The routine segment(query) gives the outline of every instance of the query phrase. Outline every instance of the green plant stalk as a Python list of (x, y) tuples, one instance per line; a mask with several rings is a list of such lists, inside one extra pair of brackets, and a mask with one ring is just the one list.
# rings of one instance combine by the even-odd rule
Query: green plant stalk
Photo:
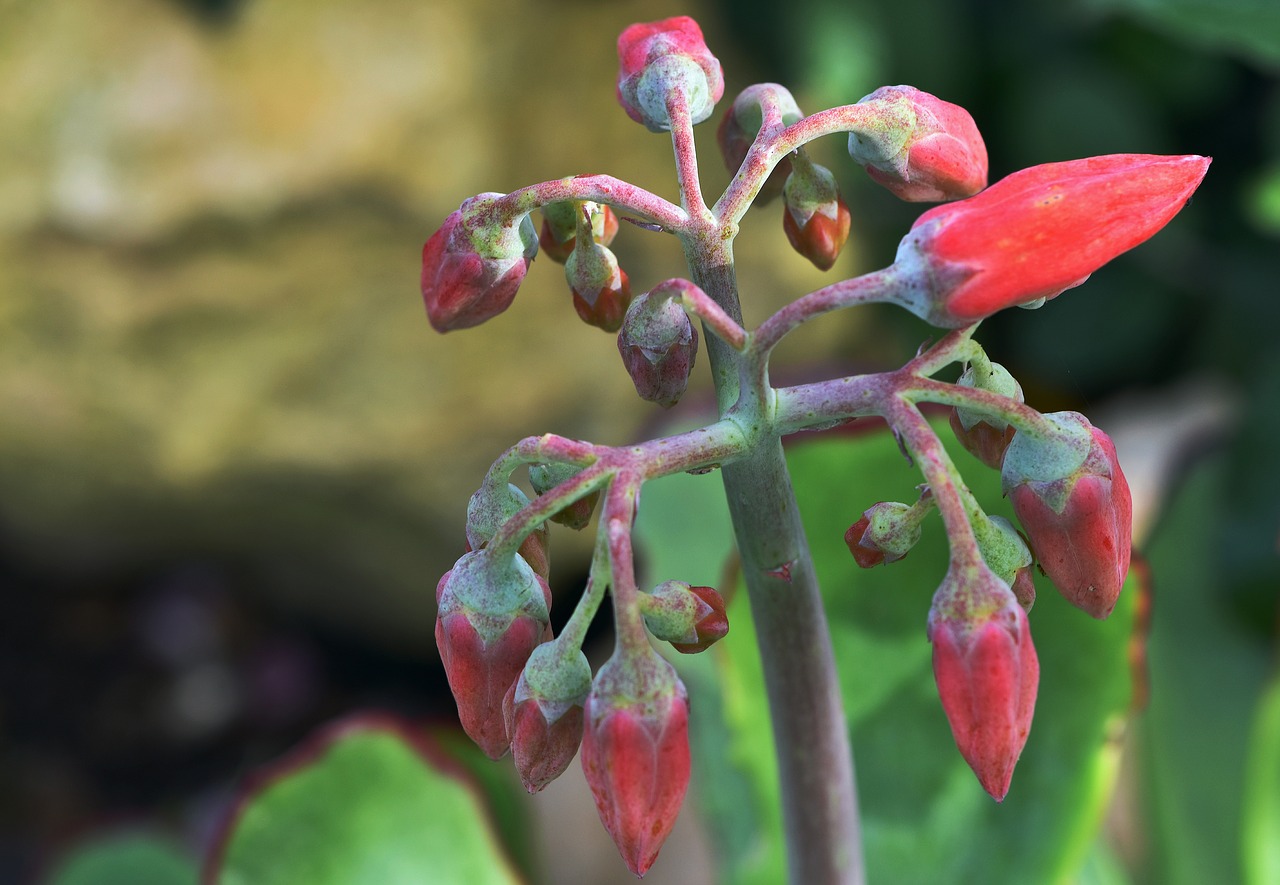
[[(741, 389), (743, 384), (759, 383), (744, 366), (742, 355), (711, 333), (704, 335), (722, 416), (738, 418), (752, 443), (744, 457), (723, 466), (722, 474), (760, 650), (776, 748), (790, 882), (800, 885), (860, 885), (865, 879), (852, 754), (830, 638), (817, 578), (779, 437), (761, 410), (766, 391)], [(736, 322), (742, 321), (732, 257), (725, 241), (708, 248), (711, 238), (684, 240), (693, 280)]]

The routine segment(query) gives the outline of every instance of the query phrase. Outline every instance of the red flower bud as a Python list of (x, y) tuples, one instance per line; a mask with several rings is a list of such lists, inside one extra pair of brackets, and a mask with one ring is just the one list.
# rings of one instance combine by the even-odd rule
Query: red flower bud
[(686, 691), (670, 665), (651, 652), (639, 659), (615, 655), (599, 671), (585, 706), (585, 729), (581, 755), (583, 768), (601, 819), (631, 871), (641, 877), (653, 864), (678, 815), (688, 785), (691, 764), (688, 736), (688, 703)]
[[(773, 94), (780, 107), (782, 123), (789, 125), (801, 119), (802, 114), (791, 93), (780, 85), (771, 83), (749, 86), (738, 95), (717, 130), (717, 142), (728, 171), (735, 174), (743, 163), (763, 124), (763, 117), (760, 104), (761, 91), (767, 91)], [(776, 164), (753, 201), (753, 205), (764, 205), (781, 194), (784, 184), (792, 169), (789, 157), (785, 157)]]
[[(951, 411), (950, 424), (955, 436), (965, 449), (989, 467), (999, 471), (1004, 453), (1015, 432), (1015, 428), (1006, 421), (957, 407)], [(993, 362), (987, 364), (987, 369), (980, 373), (971, 364), (964, 371), (956, 383), (962, 386), (990, 391), (1010, 398), (1020, 403), (1024, 401), (1023, 391), (1020, 385), (1002, 365)]]
[(429, 320), (436, 331), (443, 332), (475, 326), (499, 314), (509, 307), (537, 250), (538, 243), (531, 220), (526, 216), (511, 226), (493, 225), (484, 228), (486, 201), (498, 194), (482, 194), (463, 203), (425, 243), (422, 256), (421, 289)]
[(566, 659), (560, 658), (554, 643), (544, 643), (535, 649), (519, 678), (511, 687), (504, 698), (503, 711), (515, 765), (524, 786), (531, 793), (538, 792), (565, 771), (575, 756), (582, 739), (584, 718), (583, 705), (591, 684), (591, 670), (581, 651)]
[(986, 791), (999, 802), (1008, 792), (1013, 770), (1027, 739), (1033, 715), (1040, 670), (1025, 611), (1018, 604), (1008, 586), (984, 566), (965, 568), (953, 566), (934, 600), (930, 614), (928, 635), (933, 646), (933, 667), (939, 695), (958, 748)]
[(686, 390), (698, 349), (698, 334), (686, 312), (671, 296), (679, 294), (679, 289), (663, 285), (637, 297), (627, 310), (617, 338), (617, 345), (624, 364), (641, 398), (668, 408), (675, 405)]
[(620, 34), (617, 45), (620, 67), (617, 85), (617, 99), (630, 117), (653, 131), (670, 130), (670, 119), (666, 104), (668, 94), (676, 88), (684, 92), (693, 124), (701, 122), (710, 116), (716, 103), (723, 95), (724, 83), (720, 64), (707, 47), (700, 28), (692, 18), (681, 16), (656, 22), (632, 24)]
[(700, 653), (728, 634), (729, 627), (724, 600), (714, 588), (702, 586), (692, 587), (685, 582), (667, 581), (641, 597), (641, 606), (646, 626), (656, 638), (669, 642), (676, 651), (685, 654)]
[(579, 244), (566, 262), (566, 277), (571, 288), (575, 310), (584, 322), (610, 332), (618, 332), (631, 299), (629, 279), (619, 266), (615, 255), (607, 248), (594, 243), (584, 248)]
[(900, 502), (879, 502), (866, 510), (860, 518), (845, 533), (845, 542), (858, 565), (863, 568), (870, 568), (902, 559), (921, 538), (920, 520), (923, 512)]
[(542, 206), (543, 221), (539, 237), (539, 243), (542, 253), (558, 263), (564, 264), (576, 246), (577, 213), (583, 211), (590, 213), (594, 241), (606, 247), (614, 240), (619, 229), (619, 217), (609, 205), (603, 204), (566, 201)]
[(959, 328), (1014, 305), (1029, 305), (1078, 285), (1104, 264), (1156, 234), (1183, 207), (1204, 176), (1211, 159), (1197, 156), (1128, 155), (1103, 156), (1036, 166), (1013, 173), (972, 198), (933, 208), (919, 217), (899, 247), (895, 264), (912, 282), (901, 304), (937, 327)]
[(1073, 425), (1090, 434), (1090, 443), (1083, 461), (1073, 458), (1063, 462), (1054, 444), (1019, 433), (1006, 452), (1001, 481), (1044, 572), (1070, 602), (1096, 618), (1106, 618), (1113, 609), (1128, 572), (1131, 557), (1132, 499), (1111, 439), (1079, 413), (1067, 412), (1044, 416), (1064, 425)]
[(546, 582), (518, 555), (507, 565), (492, 562), (482, 551), (465, 554), (442, 579), (437, 589), (438, 610), (435, 638), (464, 731), (491, 759), (501, 758), (510, 747), (502, 704), (507, 692), (516, 681), (535, 647), (550, 638), (549, 611), (551, 596)]
[(987, 185), (987, 154), (984, 142), (971, 116), (965, 109), (910, 86), (891, 86), (879, 89), (862, 99), (858, 104), (873, 104), (884, 109), (883, 126), (850, 133), (848, 147), (851, 156), (863, 165), (870, 177), (903, 200), (912, 202), (953, 200), (973, 195)]
[(821, 270), (828, 270), (833, 266), (848, 238), (851, 222), (849, 210), (840, 196), (834, 177), (829, 170), (815, 164), (808, 164), (806, 169), (797, 168), (792, 171), (783, 188), (785, 207), (783, 215), (783, 228), (792, 247)]

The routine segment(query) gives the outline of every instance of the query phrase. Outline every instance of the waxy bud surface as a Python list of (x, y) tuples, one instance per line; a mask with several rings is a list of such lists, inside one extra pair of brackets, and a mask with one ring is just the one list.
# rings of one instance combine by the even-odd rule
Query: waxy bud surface
[[(989, 467), (999, 470), (1006, 450), (1016, 431), (1007, 421), (961, 408), (951, 410), (950, 425), (955, 436), (965, 449)], [(1021, 403), (1025, 401), (1021, 386), (1001, 364), (992, 362), (981, 372), (972, 365), (967, 366), (956, 383), (962, 386), (994, 392)]]
[(567, 201), (549, 204), (542, 207), (543, 221), (539, 237), (539, 244), (542, 254), (563, 265), (575, 248), (578, 224), (577, 214), (585, 211), (590, 217), (593, 240), (603, 246), (611, 245), (619, 229), (619, 219), (613, 209), (606, 204)]
[(584, 718), (584, 703), (591, 684), (591, 668), (581, 650), (562, 658), (554, 643), (544, 643), (535, 649), (520, 676), (504, 696), (503, 713), (516, 769), (526, 790), (531, 793), (538, 792), (567, 769), (577, 752), (582, 739)]
[(728, 634), (729, 627), (724, 599), (714, 588), (703, 586), (691, 586), (685, 582), (667, 581), (641, 597), (641, 606), (646, 626), (656, 638), (669, 642), (674, 649), (683, 654), (700, 653)]
[(784, 203), (783, 223), (784, 231), (792, 247), (821, 270), (828, 270), (833, 266), (849, 236), (851, 221), (850, 211), (840, 196), (833, 174), (828, 170), (815, 164), (808, 164), (807, 169), (795, 168), (787, 179), (783, 189)]
[(616, 98), (630, 117), (653, 131), (669, 131), (671, 124), (667, 103), (668, 95), (676, 89), (684, 93), (693, 124), (701, 122), (711, 116), (716, 102), (723, 96), (724, 84), (720, 63), (707, 47), (701, 29), (692, 18), (679, 16), (652, 23), (637, 23), (626, 28), (619, 37), (617, 45), (620, 64)]
[[(582, 468), (576, 465), (557, 463), (531, 465), (529, 471), (530, 484), (538, 495), (544, 494), (556, 486), (578, 474)], [(600, 495), (599, 491), (594, 491), (574, 501), (549, 518), (554, 521), (574, 530), (581, 530), (588, 525)]]
[(1001, 482), (1043, 571), (1070, 602), (1096, 618), (1106, 618), (1114, 608), (1129, 569), (1132, 539), (1132, 497), (1110, 438), (1079, 413), (1065, 412), (1044, 416), (1053, 421), (1076, 427), (1089, 434), (1091, 444), (1082, 462), (1065, 470), (1054, 457), (1053, 445), (1024, 434), (1017, 435), (1006, 453)]
[(438, 583), (435, 638), (464, 731), (492, 759), (502, 758), (510, 747), (503, 710), (504, 697), (518, 678), (535, 647), (550, 638), (549, 612), (551, 597), (547, 583), (518, 555), (509, 563), (494, 563), (484, 551), (466, 553)]
[(593, 243), (589, 246), (578, 245), (565, 263), (566, 278), (571, 288), (575, 310), (583, 321), (608, 332), (616, 332), (620, 327), (631, 300), (630, 284), (626, 273), (620, 269), (615, 255), (606, 247)]
[(876, 126), (850, 133), (848, 147), (850, 155), (865, 168), (869, 176), (902, 200), (911, 202), (952, 200), (971, 196), (986, 186), (988, 166), (985, 144), (970, 114), (963, 108), (910, 86), (890, 86), (879, 89), (860, 100), (859, 104), (872, 104), (883, 109), (883, 116)]
[(1156, 234), (1185, 205), (1204, 176), (1211, 160), (1207, 157), (1120, 154), (1036, 166), (1013, 173), (970, 199), (933, 208), (919, 217), (900, 245), (894, 267), (905, 274), (909, 289), (900, 300), (902, 305), (937, 327), (963, 327), (1003, 309), (1049, 299), (1078, 284), (1103, 265)]
[[(482, 485), (469, 500), (467, 509), (466, 534), (468, 552), (484, 548), (503, 525), (529, 503), (529, 499), (519, 487), (509, 483), (504, 486)], [(549, 579), (549, 528), (544, 522), (527, 536), (517, 552), (543, 579)]]
[(602, 667), (595, 680), (585, 706), (585, 728), (581, 756), (584, 771), (602, 821), (630, 870), (641, 877), (652, 865), (676, 821), (688, 785), (691, 767), (688, 734), (688, 703), (686, 691), (670, 665), (651, 651), (635, 658), (618, 653)]
[(1030, 733), (1040, 669), (1024, 609), (1016, 601), (1010, 588), (985, 566), (953, 567), (935, 597), (929, 618), (928, 635), (933, 647), (933, 668), (940, 699), (960, 753), (973, 770), (983, 788), (998, 802), (1007, 794), (1015, 765)]
[(678, 291), (666, 286), (660, 286), (637, 297), (626, 312), (617, 339), (619, 353), (640, 397), (668, 408), (674, 406), (685, 392), (696, 359), (699, 337), (688, 315), (672, 295)]
[(527, 215), (513, 225), (505, 226), (487, 220), (486, 204), (501, 194), (483, 194), (465, 201), (424, 244), (422, 256), (421, 289), (429, 320), (438, 333), (475, 326), (501, 313), (510, 306), (532, 260), (537, 253), (538, 241), (532, 222)]
[(858, 565), (862, 568), (870, 568), (902, 559), (921, 538), (921, 530), (919, 516), (913, 507), (897, 502), (879, 502), (866, 510), (863, 514), (845, 533), (845, 542)]

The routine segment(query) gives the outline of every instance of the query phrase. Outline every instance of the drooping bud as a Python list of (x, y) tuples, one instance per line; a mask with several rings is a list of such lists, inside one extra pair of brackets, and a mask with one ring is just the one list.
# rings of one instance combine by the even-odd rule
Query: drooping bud
[(651, 867), (675, 823), (687, 789), (690, 773), (687, 693), (672, 667), (651, 650), (638, 655), (627, 655), (619, 651), (598, 671), (585, 706), (585, 728), (581, 755), (583, 768), (602, 822), (630, 870), (640, 877)]
[(1024, 434), (1016, 435), (1006, 452), (1001, 483), (1046, 575), (1070, 602), (1096, 618), (1106, 618), (1114, 607), (1129, 570), (1132, 535), (1132, 498), (1111, 439), (1077, 412), (1061, 412), (1044, 416), (1060, 427), (1087, 434), (1088, 444), (1084, 458), (1063, 458), (1060, 445)]
[(724, 82), (720, 64), (707, 47), (700, 28), (694, 20), (684, 15), (656, 22), (632, 24), (620, 34), (617, 45), (620, 67), (617, 85), (617, 100), (630, 117), (655, 132), (670, 130), (671, 124), (667, 103), (668, 95), (678, 90), (684, 93), (690, 116), (695, 124), (707, 119), (723, 94)]
[(422, 256), (421, 289), (429, 320), (436, 331), (443, 332), (475, 326), (497, 315), (509, 307), (537, 251), (538, 241), (532, 222), (526, 214), (514, 223), (504, 223), (496, 218), (491, 202), (502, 194), (481, 194), (464, 202), (424, 244)]
[[(485, 547), (501, 527), (524, 507), (530, 503), (528, 498), (520, 488), (512, 484), (492, 486), (486, 483), (472, 495), (468, 503), (466, 525), (467, 551), (479, 550)], [(526, 537), (518, 552), (541, 578), (549, 579), (549, 527), (544, 523)]]
[(516, 769), (526, 790), (531, 793), (538, 792), (566, 770), (576, 754), (582, 739), (585, 701), (591, 684), (591, 668), (581, 650), (565, 658), (554, 643), (544, 643), (534, 650), (516, 682), (512, 685), (504, 699), (503, 712)]
[(851, 222), (849, 210), (841, 197), (833, 174), (826, 167), (806, 162), (803, 166), (796, 163), (783, 188), (784, 203), (783, 228), (793, 248), (821, 270), (828, 270), (833, 266), (848, 238)]
[(579, 203), (572, 201), (563, 201), (542, 206), (543, 222), (539, 238), (539, 243), (542, 253), (558, 263), (565, 263), (575, 247), (578, 225), (578, 214), (585, 212), (589, 218), (594, 241), (604, 246), (610, 245), (618, 232), (619, 222), (618, 216), (610, 206), (587, 201)]
[(545, 581), (518, 555), (505, 562), (496, 562), (483, 550), (466, 553), (442, 579), (437, 588), (437, 614), (435, 638), (464, 731), (492, 760), (504, 756), (510, 745), (503, 713), (503, 698), (519, 676), (534, 648), (551, 637), (549, 620), (550, 592)]
[[(958, 408), (951, 411), (950, 424), (957, 439), (971, 454), (993, 469), (1000, 469), (1004, 453), (1015, 432), (1015, 428), (1006, 421), (969, 410)], [(981, 372), (973, 365), (967, 366), (956, 383), (962, 386), (993, 392), (1021, 403), (1025, 401), (1021, 386), (1000, 363), (989, 362)]]
[(883, 110), (875, 126), (849, 133), (848, 150), (853, 159), (863, 165), (870, 177), (903, 200), (912, 202), (953, 200), (973, 195), (987, 185), (987, 152), (982, 138), (971, 116), (965, 109), (910, 86), (890, 86), (881, 88), (860, 100), (860, 105), (872, 105)]
[[(537, 464), (529, 467), (529, 480), (536, 494), (541, 495), (580, 472), (582, 468), (575, 465), (559, 463)], [(599, 498), (599, 491), (594, 491), (578, 499), (551, 516), (551, 520), (574, 530), (580, 530), (588, 525)]]
[(1008, 520), (1000, 516), (988, 516), (984, 515), (972, 522), (975, 535), (986, 565), (1011, 588), (1015, 597), (1024, 610), (1029, 613), (1035, 600), (1035, 589), (1032, 575), (1033, 555), (1024, 538)]
[(627, 311), (618, 335), (617, 345), (624, 364), (641, 398), (668, 408), (675, 405), (685, 392), (696, 358), (699, 336), (689, 317), (677, 299), (680, 289), (676, 281), (669, 281), (634, 299)]
[(1015, 172), (971, 198), (931, 209), (920, 216), (899, 246), (894, 267), (906, 280), (897, 302), (937, 327), (960, 328), (1008, 307), (1034, 304), (1082, 283), (1098, 268), (1159, 232), (1186, 203), (1206, 173), (1211, 159), (1199, 156), (1162, 156), (1123, 154), (1041, 165)]
[[(717, 142), (728, 171), (735, 174), (741, 166), (764, 123), (760, 101), (763, 94), (770, 93), (779, 107), (782, 124), (789, 125), (801, 119), (802, 113), (790, 92), (778, 84), (766, 83), (749, 86), (737, 96), (717, 129)], [(790, 175), (792, 166), (789, 157), (784, 157), (774, 168), (762, 186), (752, 205), (764, 205), (781, 194), (786, 178)]]
[(1013, 771), (1027, 739), (1033, 715), (1039, 675), (1038, 659), (1031, 639), (1027, 617), (1008, 586), (981, 563), (967, 566), (953, 564), (934, 598), (929, 617), (928, 635), (933, 647), (933, 669), (942, 705), (960, 753), (975, 773), (983, 788), (999, 803), (1007, 795)]
[(898, 502), (879, 502), (866, 510), (863, 514), (845, 533), (845, 541), (858, 565), (863, 568), (870, 568), (902, 559), (921, 538), (921, 519), (925, 511), (919, 507), (914, 507)]
[(714, 588), (702, 586), (693, 587), (684, 582), (667, 581), (640, 597), (641, 609), (647, 629), (658, 639), (669, 642), (675, 650), (684, 654), (700, 653), (725, 636), (729, 628), (724, 600)]
[(620, 269), (615, 255), (608, 248), (595, 243), (588, 246), (578, 243), (565, 263), (566, 277), (572, 291), (574, 307), (582, 321), (608, 332), (617, 332), (631, 300), (629, 280), (625, 272)]

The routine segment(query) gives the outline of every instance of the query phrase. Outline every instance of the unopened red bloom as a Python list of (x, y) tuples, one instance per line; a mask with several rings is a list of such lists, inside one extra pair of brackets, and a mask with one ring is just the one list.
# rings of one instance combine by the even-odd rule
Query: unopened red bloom
[(1184, 206), (1204, 176), (1211, 160), (1207, 157), (1122, 154), (1040, 165), (1013, 173), (970, 199), (936, 207), (921, 215), (899, 247), (895, 266), (906, 275), (909, 290), (901, 297), (901, 304), (938, 327), (963, 327), (1003, 309), (1053, 297), (1083, 281), (1104, 264), (1156, 234)]
[(620, 64), (616, 98), (630, 117), (653, 131), (670, 129), (670, 119), (666, 104), (668, 93), (678, 89), (684, 93), (693, 123), (707, 119), (723, 94), (724, 84), (720, 63), (707, 47), (700, 28), (694, 20), (684, 15), (656, 22), (632, 24), (619, 35), (617, 46)]

